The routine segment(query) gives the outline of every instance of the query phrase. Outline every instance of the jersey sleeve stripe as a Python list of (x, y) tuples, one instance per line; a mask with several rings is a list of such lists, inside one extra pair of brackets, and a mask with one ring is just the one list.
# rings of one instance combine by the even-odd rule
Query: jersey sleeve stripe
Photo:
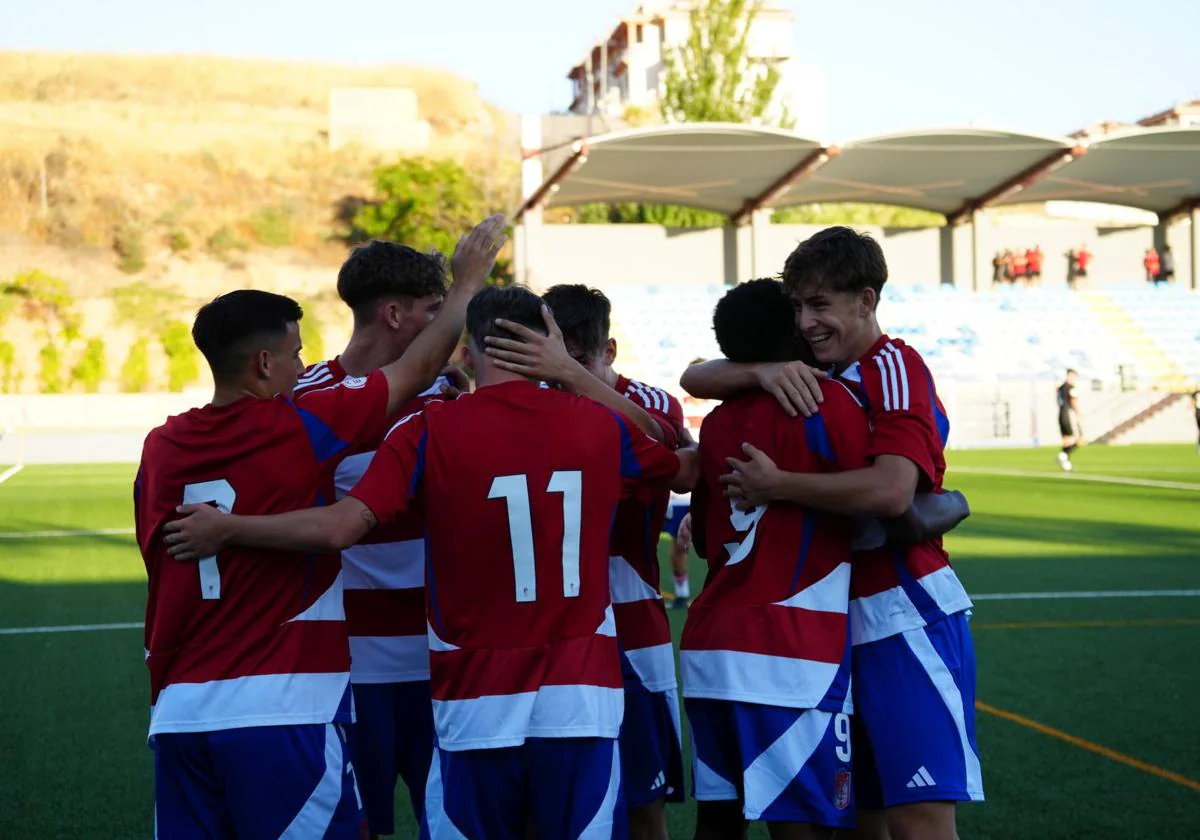
[(884, 410), (891, 411), (893, 407), (889, 383), (888, 370), (883, 359), (880, 355), (876, 355), (874, 359), (880, 371), (884, 406)]
[(889, 342), (885, 350), (892, 358), (895, 363), (901, 387), (900, 396), (900, 406), (902, 410), (910, 410), (909, 387), (909, 380), (903, 355), (899, 349)]

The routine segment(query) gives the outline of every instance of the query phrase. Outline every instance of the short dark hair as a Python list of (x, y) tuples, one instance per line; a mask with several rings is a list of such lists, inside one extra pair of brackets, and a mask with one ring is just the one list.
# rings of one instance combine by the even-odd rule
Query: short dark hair
[(385, 297), (421, 298), (430, 295), (444, 295), (446, 291), (446, 259), (440, 252), (422, 253), (410, 247), (389, 241), (375, 240), (356, 248), (343, 264), (338, 273), (337, 290), (340, 297), (353, 311), (356, 324), (368, 321), (373, 316), (375, 304)]
[(787, 258), (781, 277), (787, 291), (794, 292), (804, 287), (815, 285), (835, 291), (856, 293), (872, 287), (879, 296), (888, 276), (887, 266), (881, 247), (872, 237), (843, 226), (836, 226), (824, 229), (798, 245)]
[(812, 354), (796, 331), (793, 302), (780, 281), (762, 278), (740, 284), (729, 290), (716, 305), (713, 315), (713, 327), (717, 342), (724, 356), (731, 361), (745, 363), (787, 361), (800, 358), (808, 362)]
[(572, 345), (587, 359), (592, 359), (602, 352), (609, 337), (611, 322), (611, 303), (601, 290), (581, 284), (562, 284), (551, 287), (544, 293), (543, 299), (550, 308), (567, 344)]
[(247, 289), (234, 291), (217, 297), (198, 310), (192, 329), (193, 341), (206, 359), (216, 380), (228, 380), (239, 375), (250, 355), (278, 342), (286, 335), (289, 323), (301, 321), (303, 310), (296, 301), (288, 297), (264, 291)]
[(1071, 375), (1073, 374), (1078, 375), (1078, 371), (1076, 369), (1072, 368), (1068, 368), (1066, 371), (1066, 375)]
[(543, 334), (547, 331), (541, 312), (544, 300), (528, 288), (520, 285), (510, 285), (506, 287), (487, 287), (475, 294), (468, 304), (466, 316), (466, 329), (471, 338), (480, 348), (484, 347), (484, 339), (489, 336), (513, 338), (512, 334), (496, 326), (495, 319), (502, 318), (520, 324)]

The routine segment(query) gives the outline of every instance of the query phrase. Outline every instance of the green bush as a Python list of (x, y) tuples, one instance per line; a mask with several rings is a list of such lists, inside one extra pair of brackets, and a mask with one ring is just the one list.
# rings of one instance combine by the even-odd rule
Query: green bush
[(124, 322), (138, 327), (139, 332), (153, 333), (164, 323), (179, 312), (183, 306), (182, 296), (173, 291), (152, 286), (142, 281), (136, 281), (114, 290), (110, 294), (118, 318)]
[(96, 393), (105, 377), (107, 372), (107, 365), (104, 340), (97, 338), (91, 338), (88, 342), (82, 355), (71, 371), (72, 382), (81, 385), (85, 393)]
[(198, 352), (192, 340), (188, 326), (180, 321), (171, 321), (164, 325), (158, 335), (168, 362), (168, 389), (173, 392), (182, 391), (185, 386), (196, 380), (199, 374)]
[(321, 330), (321, 322), (316, 313), (317, 300), (309, 300), (303, 304), (304, 315), (299, 324), (302, 346), (302, 356), (308, 365), (326, 360), (324, 342)]
[(52, 394), (57, 394), (63, 391), (61, 364), (61, 354), (58, 348), (53, 344), (46, 344), (39, 353), (40, 363), (39, 379), (41, 393)]
[(66, 340), (72, 341), (79, 336), (80, 320), (74, 309), (75, 302), (65, 282), (39, 269), (33, 269), (16, 275), (11, 281), (0, 286), (0, 315), (6, 317), (13, 307), (13, 300), (18, 305), (23, 303), (28, 313), (42, 320), (49, 332), (53, 332), (56, 327), (61, 329)]
[(139, 338), (130, 348), (128, 355), (122, 365), (120, 375), (121, 389), (125, 392), (137, 393), (145, 391), (149, 384), (150, 376), (148, 350), (148, 341), (144, 338)]
[(132, 223), (126, 223), (119, 228), (114, 238), (113, 248), (119, 257), (119, 267), (121, 271), (130, 274), (135, 274), (143, 270), (146, 265), (146, 260), (143, 231), (140, 227)]
[(291, 244), (293, 236), (293, 223), (292, 212), (288, 207), (275, 206), (264, 208), (256, 212), (246, 219), (245, 225), (259, 243), (267, 247), (276, 248), (287, 246)]
[(208, 248), (211, 253), (222, 259), (226, 259), (235, 250), (246, 250), (248, 246), (230, 226), (222, 226), (209, 237)]
[(7, 393), (15, 392), (18, 378), (16, 369), (15, 348), (11, 342), (4, 340), (0, 340), (0, 392)]
[(190, 238), (186, 232), (182, 230), (177, 229), (171, 231), (167, 237), (167, 243), (172, 253), (177, 254), (185, 252), (191, 249), (192, 245)]

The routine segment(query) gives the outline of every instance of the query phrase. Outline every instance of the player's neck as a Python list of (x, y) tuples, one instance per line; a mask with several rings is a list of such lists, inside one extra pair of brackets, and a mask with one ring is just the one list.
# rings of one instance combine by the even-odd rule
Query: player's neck
[(612, 389), (618, 390), (618, 384), (620, 376), (611, 365), (601, 369), (599, 378)]
[(497, 385), (513, 382), (535, 382), (528, 377), (502, 369), (489, 362), (485, 362), (476, 369), (476, 390)]
[(390, 337), (372, 326), (354, 331), (345, 349), (337, 359), (348, 376), (365, 376), (389, 364), (403, 353), (403, 349), (398, 351), (389, 339)]
[(869, 326), (864, 325), (862, 333), (850, 348), (847, 358), (835, 365), (836, 372), (840, 374), (864, 357), (879, 340), (884, 335), (875, 318), (871, 318)]
[(276, 395), (267, 392), (265, 387), (257, 383), (249, 383), (238, 382), (234, 383), (217, 383), (214, 389), (214, 394), (210, 404), (214, 406), (221, 406), (228, 405), (248, 397), (255, 399), (270, 399)]

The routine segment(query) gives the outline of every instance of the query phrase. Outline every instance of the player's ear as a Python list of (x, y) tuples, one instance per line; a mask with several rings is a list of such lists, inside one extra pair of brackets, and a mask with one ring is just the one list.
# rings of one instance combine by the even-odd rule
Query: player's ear
[(270, 380), (271, 376), (273, 360), (273, 356), (270, 350), (265, 348), (258, 350), (254, 357), (254, 373), (256, 377), (262, 380)]
[(394, 330), (399, 328), (404, 318), (405, 309), (399, 300), (392, 299), (385, 299), (381, 304), (382, 319), (387, 327)]
[(604, 356), (603, 356), (605, 365), (610, 366), (613, 364), (617, 357), (618, 346), (615, 338), (610, 337), (607, 341), (604, 350)]
[(471, 348), (471, 342), (467, 341), (462, 347), (461, 356), (464, 367), (474, 372), (476, 369)]
[(860, 299), (860, 307), (863, 315), (868, 316), (874, 313), (878, 304), (878, 294), (875, 289), (868, 287), (862, 291)]

